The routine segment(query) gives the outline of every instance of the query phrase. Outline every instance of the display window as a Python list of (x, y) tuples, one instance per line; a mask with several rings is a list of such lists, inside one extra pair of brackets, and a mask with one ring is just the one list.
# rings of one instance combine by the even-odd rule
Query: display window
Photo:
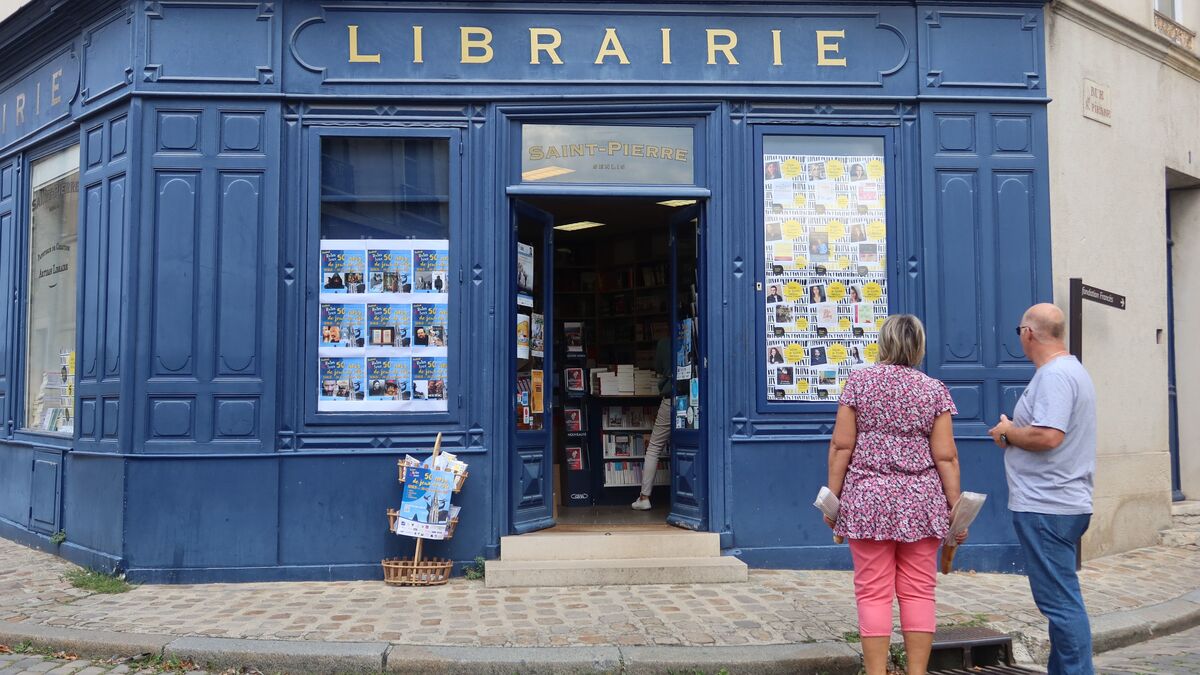
[(69, 435), (74, 431), (77, 269), (75, 264), (78, 242), (79, 148), (73, 146), (33, 162), (31, 166), (28, 277), (26, 313), (25, 429)]
[(766, 399), (773, 402), (835, 402), (852, 369), (873, 365), (878, 356), (878, 329), (888, 312), (887, 241), (889, 230), (886, 203), (886, 167), (883, 137), (764, 135), (761, 158), (763, 230), (762, 302), (765, 378), (762, 383)]
[(440, 412), (448, 410), (451, 332), (450, 323), (452, 296), (450, 269), (450, 141), (444, 138), (324, 137), (321, 142), (319, 297), (315, 326), (318, 331), (317, 410), (323, 412)]

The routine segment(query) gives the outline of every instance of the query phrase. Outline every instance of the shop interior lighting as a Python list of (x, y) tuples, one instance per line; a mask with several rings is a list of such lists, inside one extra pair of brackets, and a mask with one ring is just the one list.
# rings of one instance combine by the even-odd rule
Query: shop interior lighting
[(673, 200), (669, 200), (657, 202), (660, 205), (670, 207), (682, 207), (696, 204), (698, 200), (690, 199), (675, 199)]
[(543, 180), (575, 172), (575, 170), (563, 167), (553, 166), (548, 166), (533, 170), (522, 172), (522, 181), (536, 181)]
[(575, 231), (604, 226), (604, 223), (589, 221), (580, 221), (572, 223), (555, 226), (554, 229), (562, 231)]

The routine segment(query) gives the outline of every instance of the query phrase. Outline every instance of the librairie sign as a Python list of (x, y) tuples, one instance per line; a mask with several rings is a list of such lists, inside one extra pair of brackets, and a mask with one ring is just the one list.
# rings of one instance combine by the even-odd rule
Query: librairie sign
[(898, 72), (909, 60), (909, 39), (898, 27), (912, 24), (911, 7), (863, 7), (841, 11), (799, 10), (777, 15), (754, 11), (715, 15), (686, 10), (650, 12), (617, 7), (562, 6), (534, 12), (507, 7), (473, 8), (469, 11), (382, 7), (370, 9), (326, 5), (321, 15), (301, 20), (293, 31), (292, 53), (304, 69), (321, 74), (325, 83), (450, 82), (512, 82), (547, 83), (613, 81), (650, 84), (664, 82), (699, 84), (722, 82), (827, 86), (831, 84), (879, 86), (885, 76)]

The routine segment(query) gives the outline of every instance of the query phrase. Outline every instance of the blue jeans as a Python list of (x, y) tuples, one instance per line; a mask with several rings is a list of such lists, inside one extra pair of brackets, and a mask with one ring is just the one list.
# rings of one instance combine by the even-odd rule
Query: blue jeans
[(1013, 512), (1013, 525), (1025, 555), (1027, 576), (1036, 605), (1049, 622), (1050, 653), (1048, 665), (1048, 675), (1093, 675), (1091, 631), (1075, 568), (1077, 543), (1089, 526), (1091, 515), (1055, 515), (1026, 512)]

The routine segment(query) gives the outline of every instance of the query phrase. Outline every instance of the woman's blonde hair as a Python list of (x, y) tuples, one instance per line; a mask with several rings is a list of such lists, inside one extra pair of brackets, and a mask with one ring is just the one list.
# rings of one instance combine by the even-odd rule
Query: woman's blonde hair
[(916, 316), (909, 314), (891, 315), (884, 321), (879, 334), (879, 363), (915, 367), (924, 359), (926, 342), (925, 333), (922, 323)]

